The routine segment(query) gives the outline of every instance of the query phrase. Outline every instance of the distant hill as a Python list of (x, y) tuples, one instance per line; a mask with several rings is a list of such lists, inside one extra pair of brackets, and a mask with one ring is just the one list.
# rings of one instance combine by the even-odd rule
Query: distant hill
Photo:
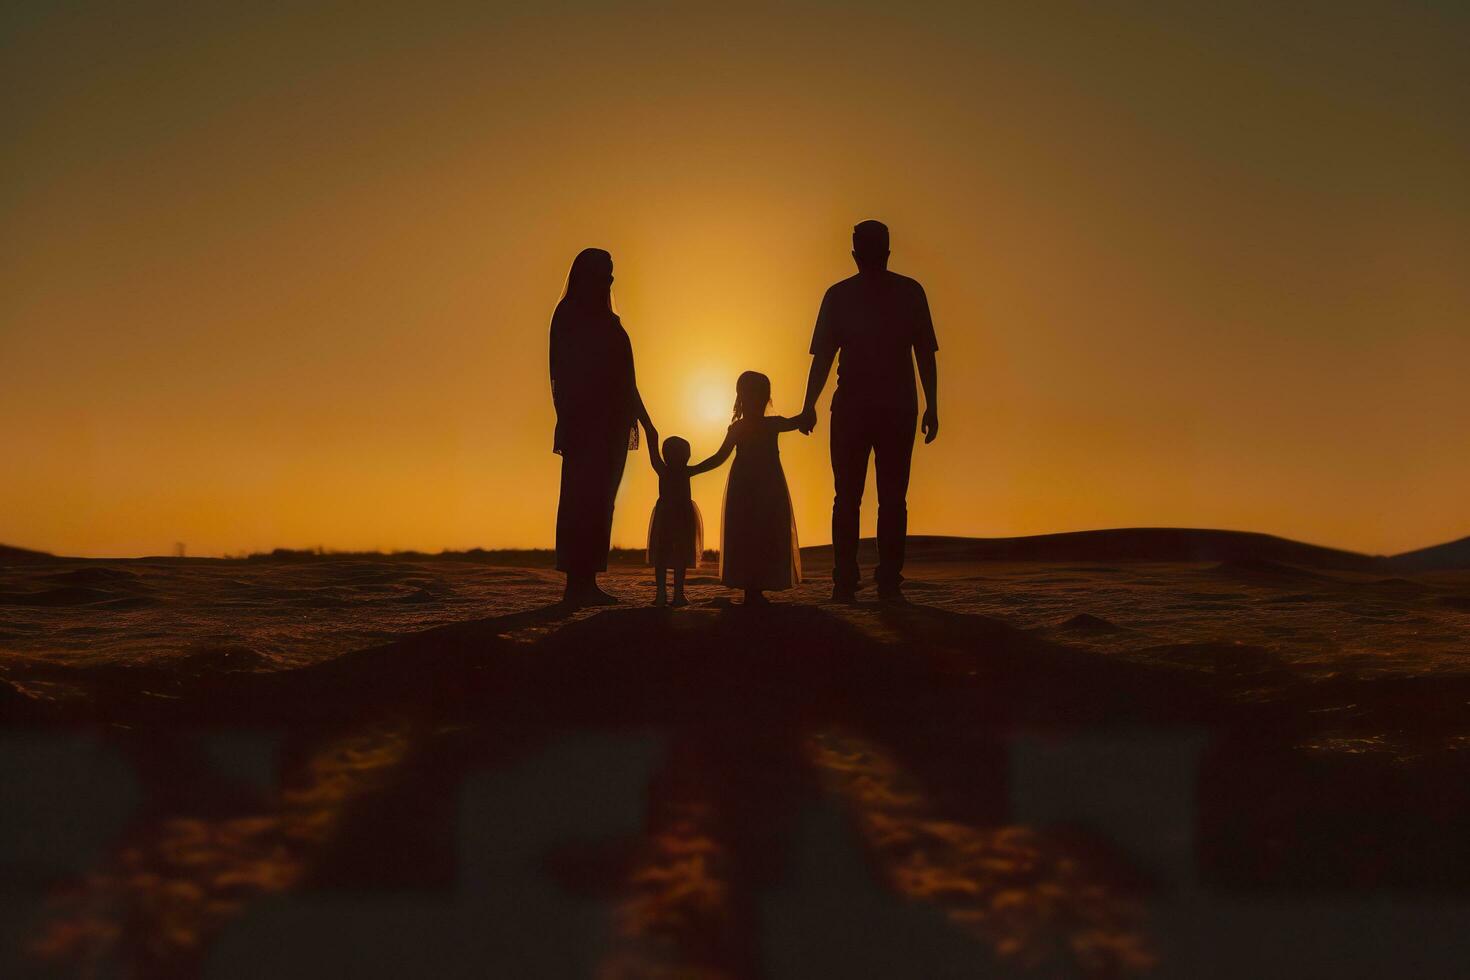
[[(1181, 562), (1275, 562), (1323, 568), (1372, 572), (1384, 571), (1384, 559), (1359, 553), (1311, 545), (1261, 533), (1187, 528), (1125, 528), (1005, 538), (976, 538), (911, 536), (907, 554), (914, 560), (1088, 561), (1109, 562), (1142, 561)], [(873, 538), (862, 540), (860, 550), (869, 561), (877, 556)], [(813, 557), (830, 558), (830, 545), (802, 550)]]
[(47, 553), (0, 544), (0, 565), (7, 564), (16, 564), (54, 560), (54, 556)]
[[(1262, 533), (1223, 530), (1180, 528), (1121, 528), (1002, 538), (981, 538), (942, 536), (910, 536), (907, 556), (916, 561), (967, 561), (1124, 562), (1135, 561), (1186, 562), (1275, 563), (1334, 570), (1386, 573), (1470, 568), (1470, 537), (1389, 557), (1377, 556), (1308, 544)], [(295, 551), (284, 549), (245, 557), (248, 561), (289, 562), (443, 558), (493, 564), (542, 567), (554, 565), (554, 552), (549, 549), (477, 549), (444, 553)], [(0, 565), (67, 560), (43, 552), (0, 545)], [(610, 560), (618, 564), (638, 564), (644, 561), (643, 549), (614, 548)], [(859, 547), (861, 559), (869, 565), (877, 559), (874, 538), (863, 538)], [(802, 548), (804, 557), (830, 562), (830, 545)], [(219, 559), (148, 559), (197, 562), (220, 561)]]
[(1396, 570), (1407, 571), (1420, 571), (1470, 568), (1470, 536), (1456, 541), (1403, 553), (1388, 559), (1389, 565)]

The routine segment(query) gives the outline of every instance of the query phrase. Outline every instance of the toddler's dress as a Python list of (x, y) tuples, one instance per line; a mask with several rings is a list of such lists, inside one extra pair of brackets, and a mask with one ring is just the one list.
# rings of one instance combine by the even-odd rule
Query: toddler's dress
[(691, 496), (690, 479), (687, 467), (666, 466), (659, 478), (659, 497), (651, 514), (648, 533), (647, 558), (649, 566), (675, 569), (697, 567), (704, 548), (702, 517)]

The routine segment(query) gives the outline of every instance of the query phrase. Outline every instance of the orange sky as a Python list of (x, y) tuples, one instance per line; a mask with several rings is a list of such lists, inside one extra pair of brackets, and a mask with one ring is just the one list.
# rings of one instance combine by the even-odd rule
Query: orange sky
[[(7, 138), (0, 169), (0, 541), (72, 554), (235, 553), (278, 546), (423, 549), (550, 545), (557, 483), (546, 369), (546, 324), (573, 254), (586, 245), (609, 248), (646, 400), (663, 434), (685, 434), (700, 454), (718, 444), (739, 370), (770, 373), (778, 412), (798, 410), (811, 326), (824, 287), (851, 272), (847, 237), (853, 221), (876, 216), (893, 227), (893, 267), (927, 286), (940, 340), (942, 438), (915, 451), (910, 531), (995, 536), (1140, 524), (1245, 528), (1372, 552), (1402, 551), (1470, 533), (1470, 398), (1463, 381), (1470, 355), (1470, 81), (1466, 13), (1406, 4), (1333, 4), (1308, 13), (1108, 14), (1095, 4), (1040, 3), (999, 15), (958, 6), (832, 4), (776, 14), (690, 13), (665, 5), (546, 4), (515, 13), (468, 4), (368, 12), (359, 4), (218, 10), (8, 4), (0, 22), (0, 106)], [(782, 447), (804, 544), (828, 541), (826, 415), (815, 437), (785, 436)], [(656, 484), (641, 455), (623, 485), (614, 538), (641, 545)], [(697, 479), (696, 495), (715, 533), (723, 472)]]

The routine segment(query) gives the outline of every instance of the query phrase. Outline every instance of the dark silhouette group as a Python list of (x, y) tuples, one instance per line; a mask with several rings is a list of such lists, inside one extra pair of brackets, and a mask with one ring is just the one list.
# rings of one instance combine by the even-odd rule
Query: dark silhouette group
[(779, 459), (778, 435), (794, 430), (810, 435), (818, 422), (816, 407), (834, 363), (838, 366), (829, 438), (835, 490), (832, 520), (834, 602), (855, 602), (861, 579), (857, 556), (861, 502), (870, 454), (874, 461), (878, 494), (878, 564), (874, 576), (881, 602), (902, 602), (907, 487), (918, 412), (915, 361), (926, 402), (921, 426), (927, 444), (938, 435), (936, 339), (925, 293), (919, 282), (888, 270), (889, 231), (881, 222), (868, 220), (854, 227), (852, 254), (859, 272), (826, 290), (809, 348), (812, 357), (803, 410), (793, 417), (767, 415), (772, 389), (767, 375), (747, 370), (737, 379), (732, 422), (722, 446), (708, 458), (693, 464), (688, 441), (673, 435), (662, 443), (638, 391), (631, 343), (612, 304), (613, 261), (608, 251), (587, 248), (576, 256), (550, 326), (550, 370), (556, 418), (554, 450), (563, 457), (556, 534), (557, 568), (566, 574), (565, 603), (579, 606), (617, 603), (597, 585), (597, 573), (606, 570), (615, 500), (629, 451), (639, 449), (639, 426), (646, 434), (650, 462), (659, 479), (659, 498), (650, 520), (647, 558), (656, 571), (656, 604), (669, 603), (666, 580), (673, 571), (673, 605), (683, 605), (686, 569), (697, 564), (703, 547), (703, 522), (689, 490), (692, 477), (723, 465), (733, 455), (721, 523), (720, 576), (724, 585), (743, 591), (747, 606), (766, 603), (764, 592), (787, 589), (802, 580), (793, 506)]

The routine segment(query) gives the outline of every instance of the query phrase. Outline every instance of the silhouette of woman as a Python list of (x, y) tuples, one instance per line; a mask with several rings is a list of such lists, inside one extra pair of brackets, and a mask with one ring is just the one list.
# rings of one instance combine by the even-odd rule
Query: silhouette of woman
[(577, 254), (568, 275), (566, 289), (553, 314), (550, 329), (550, 372), (556, 416), (554, 451), (563, 457), (556, 529), (556, 567), (567, 575), (564, 601), (578, 605), (614, 604), (619, 600), (598, 588), (596, 574), (606, 570), (615, 498), (629, 451), (638, 449), (638, 422), (653, 428), (637, 388), (631, 345), (612, 304), (613, 262), (607, 250), (588, 248)]

